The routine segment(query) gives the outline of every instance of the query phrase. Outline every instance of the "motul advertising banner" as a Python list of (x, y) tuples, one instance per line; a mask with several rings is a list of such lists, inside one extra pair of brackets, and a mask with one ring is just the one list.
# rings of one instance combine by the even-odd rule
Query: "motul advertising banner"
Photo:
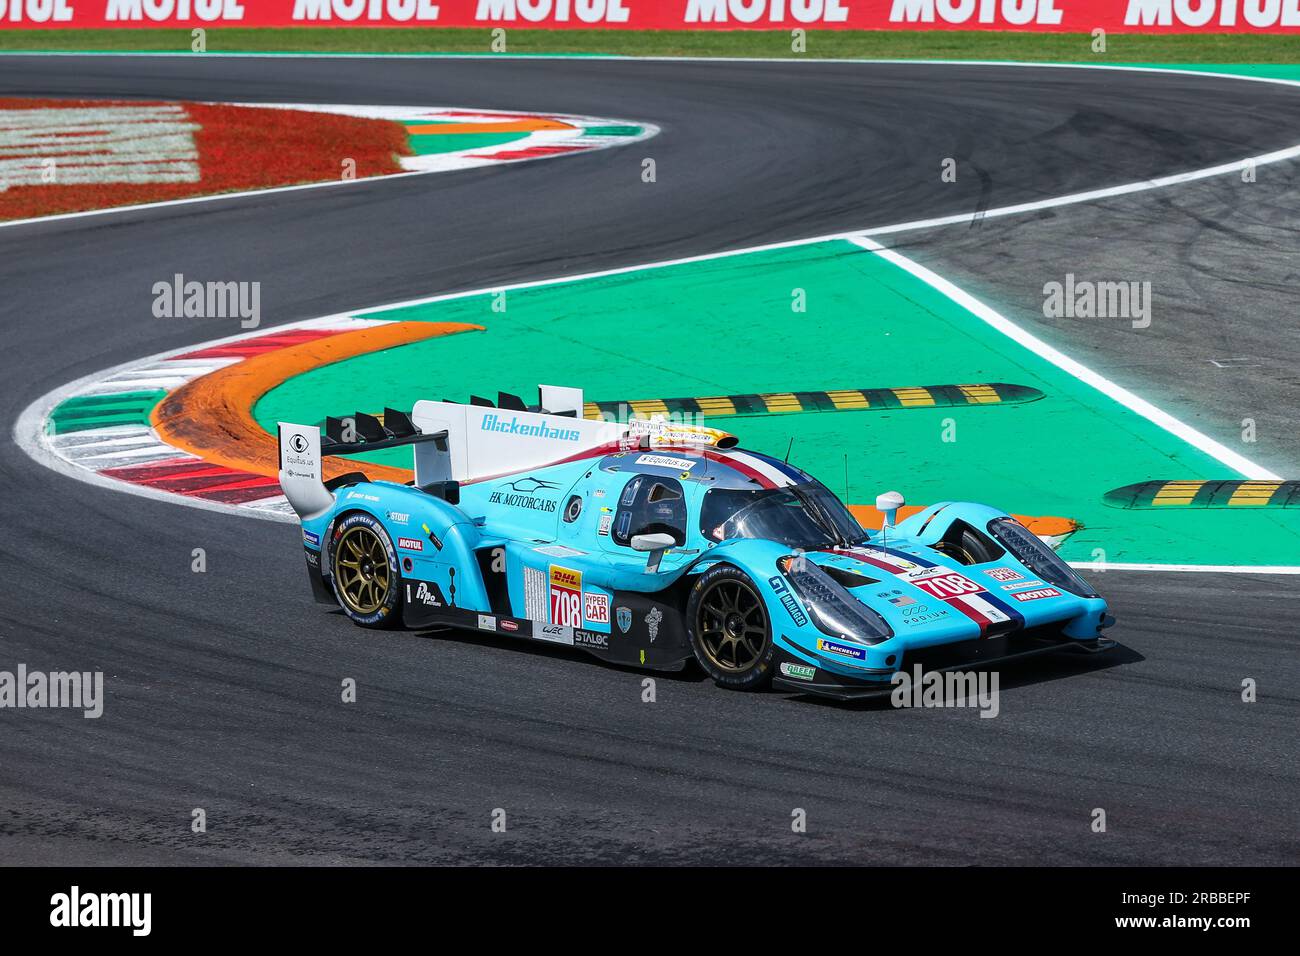
[(713, 29), (965, 29), (1088, 33), (1098, 27), (1114, 33), (1300, 33), (1300, 0), (0, 0), (0, 27), (164, 27), (233, 26), (256, 27), (315, 26), (597, 28), (680, 30)]

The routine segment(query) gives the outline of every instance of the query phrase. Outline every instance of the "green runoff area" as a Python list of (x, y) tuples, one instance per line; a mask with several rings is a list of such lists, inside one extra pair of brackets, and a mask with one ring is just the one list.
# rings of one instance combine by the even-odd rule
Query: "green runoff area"
[[(852, 504), (872, 503), (879, 492), (897, 488), (915, 505), (945, 500), (978, 500), (1015, 513), (1073, 518), (1084, 525), (1061, 548), (1067, 560), (1168, 564), (1261, 565), (1293, 563), (1300, 552), (1300, 515), (1289, 509), (1118, 509), (1103, 504), (1103, 495), (1115, 487), (1150, 479), (1240, 478), (1231, 469), (1017, 344), (905, 270), (849, 242), (839, 240), (510, 290), (504, 312), (494, 311), (491, 292), (357, 314), (390, 320), (459, 322), (485, 326), (485, 330), (435, 338), (325, 366), (287, 381), (263, 396), (253, 411), (259, 424), (273, 434), (278, 421), (322, 422), (325, 416), (412, 406), (415, 401), (511, 392), (530, 399), (539, 382), (581, 386), (589, 402), (753, 393), (1002, 382), (1038, 388), (1046, 397), (1024, 404), (774, 414), (752, 417), (713, 417), (708, 423), (739, 434), (742, 446), (783, 456), (794, 439), (789, 461), (819, 477)], [(360, 458), (410, 468), (410, 449), (391, 449)], [(806, 312), (793, 311), (794, 289), (805, 290)]]
[[(790, 30), (699, 30), (695, 31), (526, 29), (506, 28), (506, 54), (588, 54), (592, 55), (970, 59), (1097, 63), (1226, 64), (1300, 64), (1300, 43), (1288, 35), (1177, 34), (1173, 35), (1108, 34), (1106, 53), (1092, 53), (1093, 39), (1089, 34), (926, 30), (908, 31), (808, 30), (805, 53), (793, 53)], [(492, 28), (323, 28), (313, 27), (267, 28), (206, 27), (208, 52), (359, 53), (425, 54), (450, 53), (493, 55)], [(121, 52), (190, 52), (190, 29), (4, 29), (0, 29), (0, 51)]]

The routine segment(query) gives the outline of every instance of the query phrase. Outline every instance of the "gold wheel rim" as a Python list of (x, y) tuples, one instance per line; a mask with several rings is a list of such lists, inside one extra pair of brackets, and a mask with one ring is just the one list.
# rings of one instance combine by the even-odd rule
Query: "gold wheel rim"
[(948, 542), (936, 542), (935, 549), (954, 558), (963, 564), (968, 565), (980, 563), (975, 555), (968, 549), (958, 543)]
[(381, 539), (372, 529), (363, 524), (347, 529), (335, 548), (334, 571), (337, 592), (348, 609), (362, 616), (373, 614), (385, 605), (391, 585), (391, 577), (387, 551)]
[(737, 673), (746, 671), (762, 656), (767, 640), (765, 615), (761, 599), (754, 590), (740, 580), (728, 579), (714, 584), (702, 597), (698, 606), (696, 625), (702, 649), (711, 662), (724, 672)]

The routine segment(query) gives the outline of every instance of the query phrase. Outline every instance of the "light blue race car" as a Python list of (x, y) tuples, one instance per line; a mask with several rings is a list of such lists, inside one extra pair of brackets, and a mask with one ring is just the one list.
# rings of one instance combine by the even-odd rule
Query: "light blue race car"
[[(1113, 622), (1104, 600), (1045, 543), (1002, 510), (966, 502), (937, 503), (894, 525), (901, 496), (881, 496), (887, 524), (879, 531), (865, 531), (842, 502), (815, 478), (779, 459), (735, 447), (735, 437), (704, 427), (637, 421), (623, 424), (583, 419), (581, 391), (544, 386), (536, 407), (504, 393), (498, 402), (419, 402), (410, 415), (387, 408), (383, 416), (327, 420), (326, 437), (318, 427), (280, 423), (281, 486), (300, 519), (309, 575), (316, 596), (364, 627), (464, 628), (578, 648), (612, 662), (674, 672), (695, 661), (722, 687), (745, 690), (769, 687), (849, 699), (888, 692), (892, 675), (905, 668), (952, 669), (1063, 649), (1096, 652), (1114, 645), (1100, 633)], [(360, 469), (321, 480), (322, 458), (411, 444), (417, 465), (412, 483), (369, 479)]]

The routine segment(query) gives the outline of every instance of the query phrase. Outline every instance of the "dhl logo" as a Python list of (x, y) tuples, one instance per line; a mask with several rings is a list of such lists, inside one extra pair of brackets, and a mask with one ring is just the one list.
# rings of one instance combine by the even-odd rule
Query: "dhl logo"
[(552, 565), (550, 569), (550, 581), (552, 586), (572, 590), (581, 590), (582, 573), (578, 571)]

